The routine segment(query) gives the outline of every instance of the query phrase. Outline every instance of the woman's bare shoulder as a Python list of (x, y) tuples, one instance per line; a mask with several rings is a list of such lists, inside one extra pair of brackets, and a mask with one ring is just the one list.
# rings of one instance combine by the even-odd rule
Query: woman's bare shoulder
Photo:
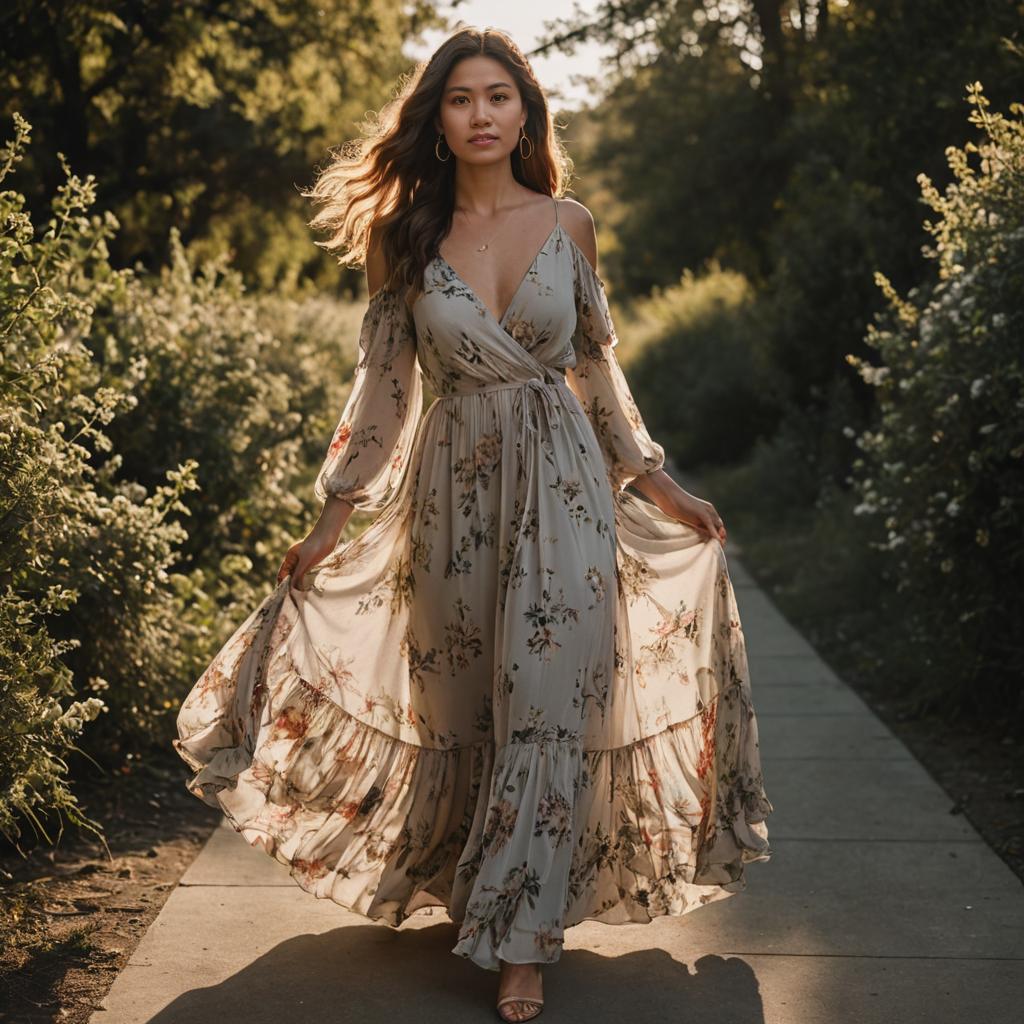
[(585, 205), (572, 198), (562, 198), (558, 200), (559, 220), (596, 272), (598, 259), (596, 228), (592, 214)]

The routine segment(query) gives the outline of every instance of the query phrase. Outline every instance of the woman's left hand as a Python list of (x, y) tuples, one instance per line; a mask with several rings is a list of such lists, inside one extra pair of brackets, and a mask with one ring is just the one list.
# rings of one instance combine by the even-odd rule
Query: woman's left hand
[(691, 494), (680, 486), (662, 469), (654, 473), (634, 479), (633, 485), (658, 506), (661, 511), (683, 523), (692, 526), (709, 539), (715, 536), (724, 547), (727, 537), (727, 531), (720, 516), (712, 503)]
[(681, 488), (682, 494), (670, 496), (668, 501), (669, 507), (661, 509), (681, 522), (689, 524), (710, 537), (715, 536), (724, 547), (727, 537), (727, 531), (721, 518), (712, 503), (690, 494)]

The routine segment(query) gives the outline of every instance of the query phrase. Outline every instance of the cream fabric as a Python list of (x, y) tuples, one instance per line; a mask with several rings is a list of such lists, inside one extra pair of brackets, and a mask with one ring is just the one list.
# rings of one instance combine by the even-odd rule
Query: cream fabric
[[(770, 857), (765, 820), (773, 808), (764, 790), (743, 634), (722, 546), (624, 490), (630, 479), (661, 467), (665, 452), (649, 437), (615, 356), (616, 338), (603, 283), (558, 220), (499, 320), (441, 257), (427, 267), (424, 292), (412, 307), (387, 288), (371, 296), (360, 332), (360, 358), (351, 393), (315, 484), (318, 497), (335, 494), (379, 515), (360, 537), (343, 543), (293, 590), (285, 580), (242, 622), (180, 707), (176, 749), (195, 771), (188, 788), (224, 813), (243, 836), (287, 866), (302, 889), (394, 926), (423, 905), (444, 906), (460, 926), (453, 952), (495, 971), (500, 960), (554, 962), (560, 955), (565, 928), (588, 918), (615, 924), (680, 914), (745, 889), (744, 865)], [(423, 377), (437, 398), (422, 413)]]

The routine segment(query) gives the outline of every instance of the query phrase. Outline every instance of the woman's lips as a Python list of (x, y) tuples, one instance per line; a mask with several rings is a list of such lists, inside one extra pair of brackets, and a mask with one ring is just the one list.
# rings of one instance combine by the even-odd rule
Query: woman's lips
[(494, 137), (486, 137), (488, 138), (475, 139), (471, 139), (470, 142), (475, 145), (484, 146), (492, 143), (498, 140)]

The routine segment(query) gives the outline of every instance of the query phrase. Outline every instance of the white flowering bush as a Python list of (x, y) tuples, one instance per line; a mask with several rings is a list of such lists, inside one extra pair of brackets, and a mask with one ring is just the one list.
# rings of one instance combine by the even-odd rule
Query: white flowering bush
[(935, 277), (902, 298), (882, 274), (876, 277), (888, 300), (888, 308), (869, 329), (867, 343), (881, 355), (878, 366), (848, 355), (847, 359), (874, 389), (878, 412), (876, 422), (855, 439), (861, 453), (852, 466), (858, 513), (878, 524), (873, 546), (885, 553), (889, 576), (903, 617), (901, 664), (916, 667), (918, 688), (935, 704), (967, 710), (984, 698), (983, 714), (1002, 707), (1018, 722), (1024, 715), (1020, 676), (1024, 639), (1019, 627), (1024, 620), (1024, 257), (1024, 106), (1012, 104), (1009, 116), (991, 112), (980, 83), (969, 87), (970, 122), (980, 130), (979, 142), (946, 150), (953, 180), (941, 193), (925, 175), (918, 176), (924, 200), (937, 216), (924, 224), (932, 240), (923, 251), (935, 263)]

